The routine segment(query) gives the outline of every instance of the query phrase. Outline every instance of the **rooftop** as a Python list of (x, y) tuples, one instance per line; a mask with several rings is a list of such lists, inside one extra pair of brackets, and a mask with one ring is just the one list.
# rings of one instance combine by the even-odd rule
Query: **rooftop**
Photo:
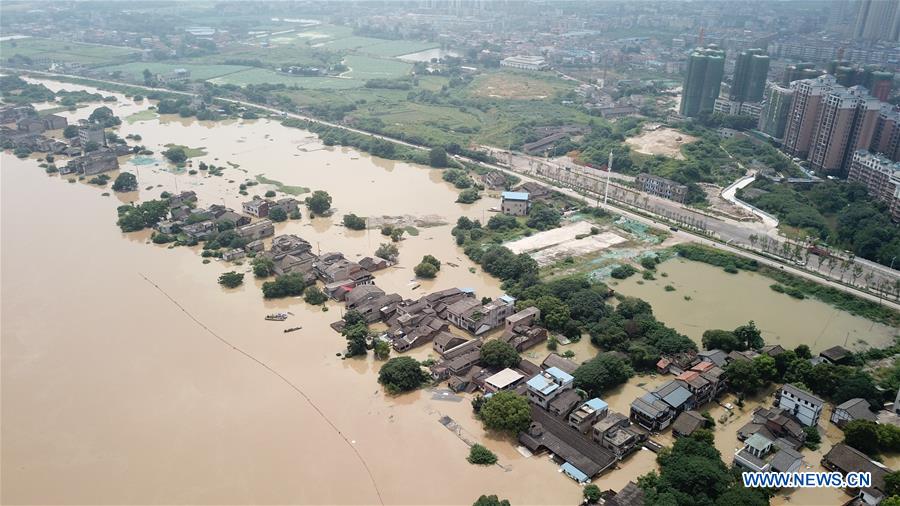
[(505, 200), (528, 201), (530, 195), (526, 192), (518, 192), (506, 191), (502, 193), (502, 199)]
[(520, 372), (507, 368), (487, 378), (485, 382), (499, 390), (501, 390), (515, 383), (524, 377)]
[(574, 377), (568, 373), (559, 368), (554, 366), (546, 370), (547, 375), (548, 374), (558, 381), (558, 382), (565, 383), (574, 381)]
[(542, 374), (538, 374), (527, 381), (528, 387), (544, 395), (548, 395), (558, 389), (559, 385), (550, 380)]

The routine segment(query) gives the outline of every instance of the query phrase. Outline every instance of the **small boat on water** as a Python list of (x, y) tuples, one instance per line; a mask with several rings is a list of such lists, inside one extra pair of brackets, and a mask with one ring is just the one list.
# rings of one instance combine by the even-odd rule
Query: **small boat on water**
[(270, 314), (265, 316), (265, 320), (270, 321), (283, 321), (287, 319), (288, 315), (287, 314), (283, 312), (279, 312), (279, 313)]
[(298, 326), (299, 327), (294, 327), (288, 328), (283, 330), (284, 333), (287, 333), (302, 329), (302, 327)]

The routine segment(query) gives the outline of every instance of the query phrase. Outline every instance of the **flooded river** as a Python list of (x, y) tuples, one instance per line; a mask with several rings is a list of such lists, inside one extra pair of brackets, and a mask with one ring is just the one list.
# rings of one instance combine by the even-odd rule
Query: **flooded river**
[[(658, 319), (695, 340), (699, 344), (704, 331), (710, 329), (732, 329), (753, 319), (768, 344), (779, 344), (791, 350), (799, 344), (807, 344), (815, 353), (838, 344), (855, 350), (869, 346), (882, 347), (892, 343), (897, 330), (853, 315), (812, 298), (800, 300), (772, 291), (769, 287), (774, 281), (762, 275), (746, 272), (731, 274), (711, 265), (674, 258), (660, 265), (654, 281), (641, 280), (641, 275), (635, 275), (613, 286), (617, 291), (644, 299), (651, 304)], [(665, 291), (666, 284), (674, 287), (675, 291)], [(666, 273), (669, 277), (662, 277), (660, 273)]]
[[(470, 206), (453, 203), (458, 192), (433, 169), (375, 158), (344, 148), (324, 148), (312, 134), (267, 120), (210, 122), (144, 115), (148, 119), (122, 123), (117, 135), (140, 134), (141, 143), (159, 154), (169, 142), (206, 150), (206, 155), (192, 159), (226, 167), (222, 178), (171, 170), (158, 154), (140, 166), (121, 158), (123, 169), (138, 175), (139, 192), (101, 196), (110, 190), (46, 175), (36, 160), (0, 155), (0, 217), (2, 229), (2, 429), (3, 503), (62, 504), (291, 504), (469, 504), (483, 493), (495, 493), (517, 505), (579, 503), (582, 490), (544, 456), (523, 458), (509, 440), (484, 434), (466, 399), (447, 400), (426, 390), (397, 397), (386, 396), (375, 380), (380, 363), (371, 358), (339, 360), (346, 342), (327, 325), (341, 317), (341, 305), (328, 302), (326, 312), (295, 299), (265, 301), (251, 273), (237, 289), (222, 289), (215, 281), (222, 272), (250, 268), (218, 262), (203, 265), (197, 249), (148, 245), (149, 232), (122, 234), (115, 225), (116, 207), (124, 202), (157, 198), (161, 191), (196, 190), (202, 207), (217, 202), (239, 209), (238, 184), (259, 175), (291, 185), (329, 191), (338, 210), (334, 216), (276, 224), (276, 233), (298, 233), (321, 251), (341, 250), (351, 258), (371, 254), (384, 239), (377, 231), (349, 231), (340, 225), (341, 214), (411, 216), (448, 225), (418, 226), (419, 234), (400, 241), (400, 264), (375, 275), (378, 286), (408, 298), (453, 286), (474, 288), (480, 297), (501, 295), (499, 283), (472, 264), (455, 245), (448, 230), (460, 215), (482, 219), (497, 200), (489, 196)], [(870, 329), (856, 319), (835, 331), (828, 330), (850, 317), (812, 301), (798, 301), (769, 293), (768, 283), (743, 274), (729, 277), (729, 289), (753, 300), (742, 312), (720, 301), (725, 279), (672, 260), (661, 267), (678, 291), (669, 293), (650, 281), (642, 287), (629, 280), (616, 289), (650, 300), (660, 319), (697, 339), (704, 328), (731, 328), (753, 317), (771, 342), (808, 342), (819, 350), (847, 328)], [(654, 467), (654, 455), (643, 450), (597, 480), (602, 489), (617, 489)], [(466, 438), (483, 443), (497, 453), (503, 467), (477, 467), (466, 463), (467, 445), (438, 422), (443, 415), (454, 418)], [(625, 414), (632, 399), (666, 378), (637, 378), (605, 397), (612, 408)], [(437, 278), (413, 290), (411, 269), (427, 253), (445, 262)], [(119, 95), (115, 110), (123, 119), (148, 107)], [(818, 338), (791, 333), (793, 328), (830, 321)], [(569, 346), (580, 361), (595, 353), (587, 339)], [(285, 323), (264, 322), (263, 315), (280, 309), (295, 314)], [(65, 114), (71, 121), (88, 116), (94, 105)], [(547, 353), (542, 346), (526, 353), (536, 363)], [(251, 195), (274, 188), (263, 184), (249, 188)], [(85, 89), (46, 81), (50, 88)], [(300, 325), (302, 330), (286, 334), (281, 329)], [(882, 339), (867, 330), (870, 345)]]
[[(340, 306), (330, 303), (328, 313), (297, 300), (263, 301), (258, 282), (248, 275), (243, 286), (230, 291), (215, 284), (219, 274), (235, 267), (216, 262), (204, 266), (195, 250), (146, 244), (148, 233), (122, 234), (113, 223), (120, 200), (155, 198), (161, 190), (194, 189), (203, 205), (222, 201), (237, 208), (237, 183), (257, 173), (286, 184), (328, 190), (340, 212), (333, 218), (304, 219), (278, 225), (277, 233), (297, 233), (323, 250), (340, 250), (351, 256), (371, 254), (383, 238), (376, 232), (352, 232), (338, 225), (341, 213), (437, 215), (452, 223), (460, 214), (480, 219), (492, 198), (469, 206), (454, 203), (456, 192), (431, 169), (367, 157), (341, 148), (325, 149), (308, 133), (263, 120), (209, 123), (167, 118), (121, 125), (119, 136), (137, 132), (154, 152), (170, 142), (207, 149), (207, 163), (238, 163), (220, 178), (173, 174), (161, 164), (122, 168), (139, 174), (140, 195), (100, 196), (107, 190), (46, 175), (36, 162), (2, 154), (2, 366), (4, 503), (82, 504), (247, 503), (378, 504), (379, 497), (362, 462), (370, 469), (384, 504), (469, 504), (482, 493), (496, 493), (518, 504), (576, 503), (582, 491), (544, 458), (523, 458), (508, 441), (487, 438), (466, 401), (433, 400), (429, 391), (387, 398), (375, 381), (379, 363), (370, 358), (342, 361), (334, 355), (346, 345), (327, 325), (340, 317)], [(447, 225), (427, 228), (400, 243), (400, 265), (376, 275), (377, 285), (408, 297), (451, 286), (474, 287), (481, 297), (502, 294), (497, 281), (481, 273), (455, 248)], [(469, 437), (494, 449), (504, 467), (479, 468), (466, 463), (467, 446), (437, 421), (445, 414), (455, 418)], [(437, 279), (411, 290), (412, 267), (428, 252), (446, 262)], [(211, 335), (142, 277), (150, 279), (211, 331), (244, 350), (298, 387), (306, 399), (273, 373)], [(296, 315), (283, 324), (262, 321), (263, 314), (287, 309)], [(304, 329), (286, 335), (281, 328), (298, 325)], [(135, 113), (145, 105), (124, 107)], [(250, 188), (262, 194), (266, 185)], [(93, 107), (73, 113), (87, 115)]]

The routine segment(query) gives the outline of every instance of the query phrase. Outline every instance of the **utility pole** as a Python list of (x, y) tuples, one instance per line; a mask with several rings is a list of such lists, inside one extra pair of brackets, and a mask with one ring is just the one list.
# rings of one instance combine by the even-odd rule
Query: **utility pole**
[(607, 205), (610, 174), (612, 168), (613, 160), (613, 153), (614, 152), (610, 151), (607, 169), (607, 175), (604, 194), (604, 205)]

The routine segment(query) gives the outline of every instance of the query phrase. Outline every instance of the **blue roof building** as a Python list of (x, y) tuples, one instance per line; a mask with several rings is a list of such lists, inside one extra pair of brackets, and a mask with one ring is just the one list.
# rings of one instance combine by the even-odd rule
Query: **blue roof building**
[(584, 473), (571, 464), (566, 461), (561, 467), (562, 471), (567, 475), (579, 483), (585, 483), (589, 481), (589, 477)]
[(608, 412), (608, 404), (600, 398), (593, 398), (583, 403), (568, 416), (568, 421), (569, 425), (583, 433), (587, 433), (590, 429), (595, 421), (606, 416)]
[(501, 193), (501, 211), (503, 214), (515, 216), (523, 216), (527, 215), (530, 208), (530, 204), (529, 193), (525, 192), (516, 192), (506, 191)]
[(503, 200), (526, 201), (529, 199), (529, 194), (526, 192), (522, 192), (504, 191), (501, 195)]
[(569, 374), (556, 367), (552, 367), (526, 381), (527, 389), (527, 395), (530, 401), (548, 410), (549, 404), (560, 394), (573, 388), (574, 378)]

